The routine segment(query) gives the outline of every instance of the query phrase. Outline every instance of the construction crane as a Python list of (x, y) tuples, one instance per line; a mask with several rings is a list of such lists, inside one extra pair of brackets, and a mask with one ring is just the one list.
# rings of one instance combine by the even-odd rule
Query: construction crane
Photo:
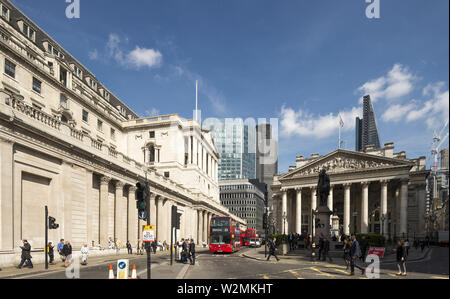
[(436, 174), (440, 171), (439, 160), (440, 150), (442, 146), (446, 141), (449, 136), (449, 134), (448, 129), (445, 136), (443, 138), (442, 135), (449, 124), (449, 120), (447, 120), (444, 126), (438, 135), (436, 131), (435, 130), (432, 148), (432, 156), (434, 159), (434, 164), (432, 169), (435, 174)]

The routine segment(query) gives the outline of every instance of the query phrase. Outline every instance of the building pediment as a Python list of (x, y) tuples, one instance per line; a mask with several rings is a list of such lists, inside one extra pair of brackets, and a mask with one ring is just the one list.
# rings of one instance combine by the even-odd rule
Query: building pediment
[(340, 150), (338, 150), (330, 154), (317, 159), (298, 168), (280, 177), (280, 180), (311, 176), (317, 176), (322, 169), (326, 169), (327, 173), (331, 175), (349, 172), (377, 170), (404, 167), (413, 167), (415, 163), (404, 159), (390, 158), (379, 156), (358, 152), (355, 152)]

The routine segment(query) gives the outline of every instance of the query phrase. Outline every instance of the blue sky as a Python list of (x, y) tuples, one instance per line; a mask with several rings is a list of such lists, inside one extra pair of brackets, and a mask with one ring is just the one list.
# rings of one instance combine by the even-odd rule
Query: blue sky
[(342, 114), (345, 124), (342, 135), (348, 149), (354, 149), (354, 117), (361, 112), (360, 98), (367, 93), (372, 95), (382, 143), (395, 142), (397, 151), (406, 150), (408, 157), (429, 156), (434, 129), (440, 130), (448, 117), (449, 61), (449, 0), (381, 0), (381, 19), (368, 19), (365, 14), (367, 5), (364, 0), (285, 0), (281, 1), (253, 0), (192, 0), (138, 1), (81, 0), (81, 19), (67, 19), (65, 15), (66, 4), (64, 0), (13, 0), (15, 4), (98, 77), (101, 82), (141, 116), (176, 113), (190, 119), (195, 103), (195, 79), (200, 80), (200, 106), (203, 117), (279, 118), (280, 172), (285, 172), (298, 155), (308, 156), (312, 153), (326, 154), (338, 147), (338, 114)]

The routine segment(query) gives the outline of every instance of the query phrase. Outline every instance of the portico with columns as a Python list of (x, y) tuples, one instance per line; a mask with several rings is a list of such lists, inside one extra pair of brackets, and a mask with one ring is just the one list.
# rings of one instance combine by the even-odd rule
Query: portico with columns
[(422, 218), (423, 209), (425, 204), (424, 182), (428, 173), (424, 157), (417, 159), (407, 159), (405, 153), (393, 154), (393, 144), (387, 144), (385, 149), (379, 151), (357, 152), (338, 150), (322, 157), (314, 154), (311, 159), (297, 158), (297, 167), (292, 167), (289, 173), (276, 177), (272, 187), (275, 195), (275, 212), (278, 233), (303, 233), (314, 234), (314, 228), (312, 223), (313, 213), (317, 208), (319, 204), (316, 194), (319, 171), (325, 167), (330, 178), (331, 188), (327, 206), (339, 220), (339, 229), (341, 234), (349, 235), (355, 233), (370, 233), (383, 234), (386, 238), (424, 236), (425, 228)]

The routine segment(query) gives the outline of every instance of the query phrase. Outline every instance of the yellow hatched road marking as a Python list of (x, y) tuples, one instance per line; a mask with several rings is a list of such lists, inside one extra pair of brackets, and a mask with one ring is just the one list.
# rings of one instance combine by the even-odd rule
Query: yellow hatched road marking
[(296, 272), (292, 270), (289, 270), (288, 272), (295, 276), (297, 279), (305, 279), (302, 277)]
[(321, 275), (329, 277), (333, 277), (333, 278), (337, 276), (331, 274), (325, 273), (318, 269), (314, 267), (312, 267), (308, 268), (316, 272), (320, 275)]
[(348, 275), (350, 273), (348, 272), (340, 269), (334, 268), (329, 268), (335, 271), (337, 271)]

